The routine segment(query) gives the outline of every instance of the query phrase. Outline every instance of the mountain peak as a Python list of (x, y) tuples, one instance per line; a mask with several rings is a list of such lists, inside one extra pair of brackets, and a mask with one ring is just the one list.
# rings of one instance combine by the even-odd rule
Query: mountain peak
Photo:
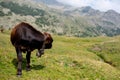
[(120, 15), (120, 14), (113, 10), (109, 10), (104, 13), (109, 14), (115, 14)]

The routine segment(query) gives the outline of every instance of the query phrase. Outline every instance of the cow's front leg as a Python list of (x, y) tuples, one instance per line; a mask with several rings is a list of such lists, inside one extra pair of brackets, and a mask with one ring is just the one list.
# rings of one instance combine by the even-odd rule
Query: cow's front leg
[(31, 53), (32, 52), (28, 51), (26, 57), (27, 62), (26, 66), (26, 70), (29, 71), (30, 71), (30, 61)]
[(17, 56), (18, 62), (17, 71), (17, 75), (20, 76), (22, 75), (22, 53), (20, 49), (21, 48), (16, 48)]

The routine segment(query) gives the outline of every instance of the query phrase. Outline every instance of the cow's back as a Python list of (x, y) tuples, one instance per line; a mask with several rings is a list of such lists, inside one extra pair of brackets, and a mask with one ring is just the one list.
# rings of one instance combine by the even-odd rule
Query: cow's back
[(44, 35), (40, 32), (35, 29), (30, 25), (27, 23), (21, 22), (23, 23), (21, 23), (17, 25), (12, 29), (11, 36), (11, 41), (14, 46), (24, 45), (28, 46), (26, 45), (29, 45), (30, 42), (34, 40), (41, 42), (45, 41), (44, 40)]

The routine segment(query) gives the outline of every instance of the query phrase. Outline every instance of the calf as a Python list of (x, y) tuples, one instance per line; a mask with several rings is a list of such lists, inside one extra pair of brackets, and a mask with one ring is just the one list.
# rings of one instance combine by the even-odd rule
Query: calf
[(14, 47), (15, 47), (17, 55), (18, 62), (17, 73), (18, 76), (22, 75), (22, 66), (21, 68), (22, 62), (22, 52), (26, 53), (26, 59), (27, 61), (26, 70), (28, 70), (29, 72), (30, 68), (30, 61), (31, 51), (35, 50), (36, 48), (38, 51), (38, 53), (36, 55), (39, 57), (41, 57), (42, 54), (44, 54), (44, 49), (49, 49), (53, 46), (52, 45), (53, 40), (50, 34), (46, 33), (42, 33), (37, 30), (27, 23), (23, 22), (21, 22), (21, 23), (17, 25), (12, 29), (11, 36), (11, 42)]

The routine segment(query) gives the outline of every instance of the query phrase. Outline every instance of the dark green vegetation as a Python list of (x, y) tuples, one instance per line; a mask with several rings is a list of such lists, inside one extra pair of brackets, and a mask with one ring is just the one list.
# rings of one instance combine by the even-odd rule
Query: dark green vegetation
[(26, 15), (32, 15), (33, 16), (38, 15), (43, 16), (45, 13), (46, 12), (40, 9), (35, 9), (31, 7), (26, 6), (28, 5), (23, 5), (21, 6), (16, 3), (10, 2), (1, 2), (0, 5), (5, 8), (7, 8), (11, 10), (11, 12), (14, 12), (15, 14)]
[(23, 65), (22, 63), (23, 70), (23, 74), (21, 78), (16, 77), (16, 65), (17, 67), (16, 53), (14, 48), (11, 44), (10, 41), (10, 37), (9, 32), (5, 31), (3, 32), (5, 33), (0, 33), (0, 80), (46, 80), (120, 80), (120, 52), (120, 36), (114, 37), (106, 37), (86, 38), (77, 38), (73, 37), (59, 36), (53, 35), (54, 40), (53, 47), (53, 48), (49, 50), (45, 50), (45, 54), (40, 58), (37, 58), (36, 55), (36, 51), (32, 52), (31, 61), (31, 66), (32, 70), (30, 72), (26, 72), (25, 67), (26, 63), (25, 58), (25, 54), (23, 54)]
[[(81, 37), (94, 37), (103, 35), (108, 36), (115, 36), (120, 34), (120, 14), (112, 10), (110, 10), (106, 12), (101, 12), (97, 10), (95, 10), (90, 7), (74, 8), (70, 6), (61, 4), (55, 0), (42, 0), (36, 3), (35, 4), (35, 0), (27, 1), (25, 0), (21, 2), (21, 0), (8, 0), (10, 1), (5, 0), (1, 0), (0, 3), (0, 20), (4, 20), (0, 22), (0, 26), (6, 27), (9, 28), (13, 27), (13, 25), (17, 24), (22, 21), (24, 21), (37, 26), (43, 31), (48, 31), (55, 34), (62, 35), (72, 36)], [(6, 22), (9, 22), (9, 24), (4, 23)], [(56, 4), (58, 5), (53, 5)], [(44, 3), (41, 3), (42, 2)]]

